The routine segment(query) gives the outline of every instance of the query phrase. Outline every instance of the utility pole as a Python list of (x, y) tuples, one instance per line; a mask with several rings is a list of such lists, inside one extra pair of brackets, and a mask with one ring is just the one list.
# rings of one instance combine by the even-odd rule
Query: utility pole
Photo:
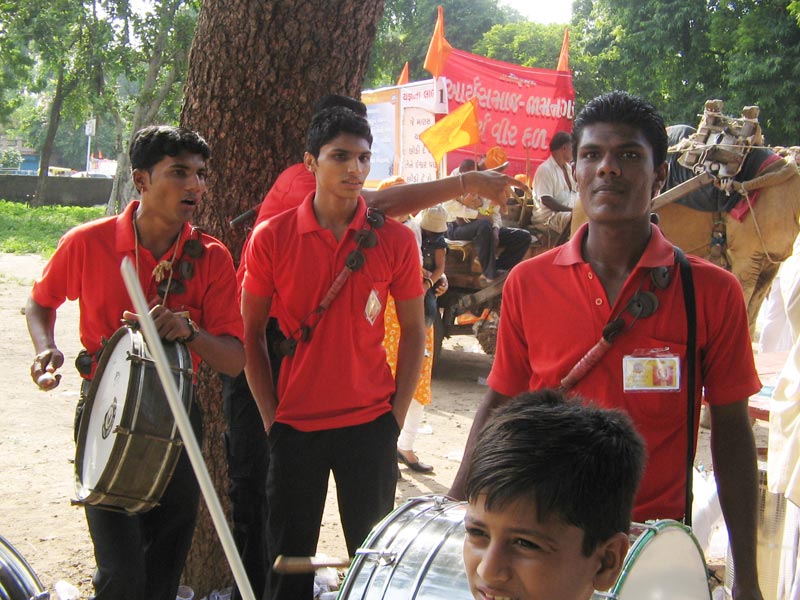
[(85, 133), (87, 137), (87, 149), (86, 164), (86, 168), (87, 174), (90, 170), (91, 144), (92, 135), (94, 137), (96, 130), (96, 118), (90, 115), (90, 118), (86, 121), (85, 126)]

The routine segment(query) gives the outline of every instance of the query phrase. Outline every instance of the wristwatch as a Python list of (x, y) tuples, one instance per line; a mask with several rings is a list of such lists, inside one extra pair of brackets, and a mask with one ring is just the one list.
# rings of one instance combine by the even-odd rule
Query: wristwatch
[(190, 334), (181, 340), (184, 343), (189, 343), (193, 341), (199, 334), (200, 330), (196, 323), (190, 318), (186, 317), (187, 324), (190, 330)]

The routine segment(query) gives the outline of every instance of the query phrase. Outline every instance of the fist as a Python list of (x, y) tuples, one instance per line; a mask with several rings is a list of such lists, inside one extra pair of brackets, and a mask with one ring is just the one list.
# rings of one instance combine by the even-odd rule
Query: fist
[(36, 382), (40, 389), (44, 391), (48, 391), (56, 387), (59, 383), (61, 378), (60, 374), (57, 375), (49, 372), (44, 372), (37, 378)]

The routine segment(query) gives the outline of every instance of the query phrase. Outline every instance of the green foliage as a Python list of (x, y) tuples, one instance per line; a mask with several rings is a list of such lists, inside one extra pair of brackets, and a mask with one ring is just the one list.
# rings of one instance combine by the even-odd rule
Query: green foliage
[(564, 32), (564, 25), (556, 24), (543, 24), (526, 21), (522, 21), (503, 25), (496, 25), (483, 35), (482, 39), (474, 46), (474, 53), (498, 60), (529, 67), (534, 67), (546, 69), (555, 69), (558, 63)]
[(481, 40), (483, 34), (495, 26), (522, 20), (521, 15), (512, 9), (499, 6), (497, 0), (386, 0), (383, 16), (380, 23), (364, 87), (368, 89), (394, 85), (406, 60), (410, 66), (410, 79), (414, 81), (427, 79), (432, 76), (422, 68), (437, 18), (437, 6), (443, 5), (445, 24), (445, 38), (455, 48), (472, 51)]
[(8, 148), (6, 149), (0, 150), (0, 168), (7, 169), (18, 169), (22, 162), (22, 157), (19, 151), (14, 148)]
[(38, 254), (46, 258), (52, 255), (61, 236), (74, 226), (104, 216), (106, 207), (81, 207), (49, 206), (33, 208), (25, 204), (0, 200), (0, 252), (24, 254), (29, 253)]
[(623, 89), (640, 95), (653, 102), (669, 122), (696, 125), (705, 101), (712, 98), (724, 99), (727, 114), (738, 115), (743, 106), (756, 104), (761, 107), (761, 123), (770, 144), (796, 145), (800, 134), (800, 109), (795, 101), (794, 83), (799, 76), (800, 30), (797, 21), (800, 10), (800, 2), (791, 2), (788, 10), (783, 0), (739, 0), (735, 2), (716, 0), (575, 0), (573, 7), (571, 62), (578, 106), (599, 93), (615, 89)]

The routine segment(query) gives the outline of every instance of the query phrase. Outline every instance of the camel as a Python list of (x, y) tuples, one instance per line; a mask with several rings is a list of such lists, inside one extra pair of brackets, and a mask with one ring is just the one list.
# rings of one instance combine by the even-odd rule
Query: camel
[[(759, 173), (757, 177), (741, 183), (744, 190), (751, 193), (758, 190), (758, 199), (740, 223), (727, 212), (703, 212), (677, 203), (673, 201), (656, 209), (660, 226), (668, 239), (686, 252), (726, 266), (741, 281), (752, 335), (760, 307), (782, 262), (792, 254), (792, 247), (800, 229), (800, 172), (794, 160), (788, 158), (777, 161)], [(587, 220), (580, 203), (573, 210), (572, 233)], [(687, 169), (675, 161), (671, 161), (671, 169)], [(659, 205), (663, 193), (654, 200), (654, 207)], [(723, 244), (711, 243), (725, 240)]]

